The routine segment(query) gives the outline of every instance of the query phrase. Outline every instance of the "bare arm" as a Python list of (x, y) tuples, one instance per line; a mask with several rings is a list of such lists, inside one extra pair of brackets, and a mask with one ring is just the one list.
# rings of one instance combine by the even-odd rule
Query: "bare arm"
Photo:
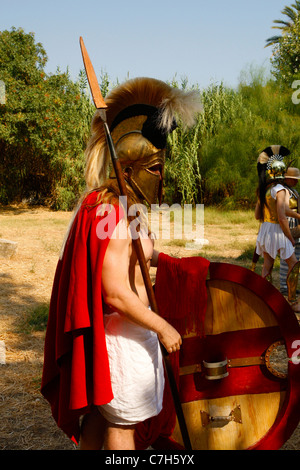
[(153, 252), (152, 258), (151, 261), (151, 266), (153, 267), (157, 267), (158, 263), (159, 252), (158, 251), (154, 249)]
[(255, 219), (258, 220), (260, 219), (260, 203), (258, 200), (255, 208)]
[[(172, 326), (156, 313), (151, 311), (140, 299), (136, 293), (132, 290), (129, 277), (129, 261), (131, 249), (131, 241), (129, 237), (122, 236), (115, 239), (111, 239), (106, 252), (103, 265), (102, 276), (102, 292), (104, 302), (112, 309), (120, 314), (125, 316), (129, 320), (145, 328), (157, 333), (159, 339), (169, 353), (177, 351), (182, 343), (180, 335)], [(126, 222), (121, 221), (119, 225), (119, 231), (127, 231), (127, 227)]]
[(300, 220), (300, 214), (289, 208), (289, 206), (286, 206), (285, 213), (287, 217), (289, 217)]
[(277, 211), (279, 223), (286, 237), (290, 240), (294, 247), (295, 243), (295, 242), (292, 236), (286, 214), (286, 190), (282, 190), (277, 193), (276, 199), (277, 203)]

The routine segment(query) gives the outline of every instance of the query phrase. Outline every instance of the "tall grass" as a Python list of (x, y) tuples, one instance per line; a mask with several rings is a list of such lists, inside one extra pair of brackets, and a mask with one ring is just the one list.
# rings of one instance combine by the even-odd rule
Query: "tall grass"
[[(247, 71), (241, 74), (239, 86), (235, 89), (226, 87), (223, 83), (211, 85), (202, 90), (198, 84), (189, 85), (187, 77), (179, 81), (174, 77), (170, 85), (186, 90), (197, 89), (203, 102), (203, 112), (199, 115), (195, 127), (186, 133), (181, 125), (169, 136), (165, 172), (165, 202), (169, 204), (178, 203), (215, 205), (225, 209), (253, 209), (256, 201), (257, 174), (256, 165), (258, 155), (266, 147), (273, 144), (282, 144), (290, 149), (294, 160), (293, 165), (297, 167), (300, 150), (300, 105), (296, 106), (291, 102), (294, 90), (286, 89), (268, 77), (263, 70), (251, 68)], [(74, 181), (80, 177), (82, 181), (82, 161), (78, 157), (74, 164), (65, 166), (62, 177), (63, 184), (56, 188), (61, 210), (68, 210), (73, 203), (75, 191)], [(116, 84), (111, 81), (106, 72), (101, 72), (100, 84), (104, 97)], [(86, 122), (90, 117), (90, 111), (85, 110)], [(68, 163), (67, 157), (63, 160)]]
[[(196, 203), (205, 201), (205, 176), (208, 169), (210, 169), (212, 161), (206, 161), (204, 156), (201, 150), (207, 141), (217, 135), (220, 129), (225, 123), (229, 123), (242, 113), (242, 104), (240, 96), (232, 90), (228, 89), (222, 84), (218, 86), (213, 85), (204, 91), (200, 92), (203, 105), (203, 112), (198, 117), (196, 125), (188, 132), (183, 132), (181, 126), (170, 135), (168, 142), (168, 157), (166, 163), (166, 202)], [(179, 86), (177, 82), (172, 81), (173, 86)], [(184, 86), (188, 87), (185, 81)]]
[[(292, 165), (297, 166), (300, 149), (300, 135), (298, 130), (300, 123), (300, 107), (293, 104), (291, 99), (293, 90), (285, 89), (264, 75), (264, 71), (251, 69), (249, 74), (241, 75), (240, 83), (236, 91), (226, 87), (222, 84), (211, 86), (200, 92), (204, 108), (203, 114), (199, 115), (196, 126), (189, 133), (184, 133), (180, 127), (169, 137), (169, 150), (166, 165), (166, 202), (203, 203), (207, 205), (218, 205), (226, 209), (253, 208), (256, 201), (256, 193), (257, 181), (256, 164), (259, 153), (269, 145), (280, 144), (289, 148), (292, 153), (291, 158), (295, 159)], [(183, 85), (188, 88), (186, 80)]]

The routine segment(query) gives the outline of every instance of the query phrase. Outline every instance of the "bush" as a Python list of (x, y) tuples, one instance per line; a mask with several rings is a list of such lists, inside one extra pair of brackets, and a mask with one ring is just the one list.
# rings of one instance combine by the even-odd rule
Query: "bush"
[[(71, 210), (84, 188), (84, 151), (89, 134), (94, 107), (87, 93), (87, 82), (85, 73), (81, 72), (76, 83), (72, 82), (67, 72), (48, 75), (43, 71), (48, 58), (42, 45), (35, 42), (33, 33), (25, 34), (23, 29), (0, 32), (0, 78), (6, 85), (6, 103), (0, 105), (0, 203), (4, 204), (25, 199), (32, 203), (46, 204), (54, 209)], [(250, 68), (246, 73), (242, 73), (239, 86), (235, 91), (221, 84), (210, 86), (201, 91), (198, 84), (190, 86), (186, 77), (179, 84), (174, 78), (170, 84), (185, 89), (198, 89), (202, 99), (204, 111), (199, 115), (194, 129), (184, 132), (181, 125), (169, 136), (165, 172), (165, 202), (169, 204), (178, 203), (217, 205), (228, 208), (253, 208), (256, 200), (257, 175), (256, 170), (257, 157), (264, 148), (273, 144), (282, 144), (290, 149), (294, 160), (293, 165), (297, 167), (300, 148), (300, 136), (298, 131), (300, 122), (300, 107), (292, 103), (293, 90), (281, 81), (270, 80), (261, 69)], [(105, 72), (99, 83), (104, 96), (113, 87)]]
[(44, 70), (47, 60), (46, 54), (41, 44), (35, 42), (33, 33), (26, 34), (23, 30), (14, 28), (10, 31), (0, 31), (0, 80), (5, 83), (6, 100), (4, 104), (0, 104), (0, 188), (1, 186), (0, 203), (17, 202), (23, 199), (47, 204), (54, 208), (61, 203), (56, 199), (60, 192), (59, 188), (64, 188), (79, 196), (83, 183), (83, 155), (89, 132), (90, 122), (94, 108), (85, 92), (87, 84), (83, 72), (75, 83), (71, 81), (68, 72), (63, 73), (58, 70), (55, 75), (47, 75)]

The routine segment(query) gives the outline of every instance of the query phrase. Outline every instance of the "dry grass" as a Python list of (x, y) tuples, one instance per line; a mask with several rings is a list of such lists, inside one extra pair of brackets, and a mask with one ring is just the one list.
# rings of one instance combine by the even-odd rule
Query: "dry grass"
[(54, 213), (42, 209), (30, 210), (20, 207), (1, 210), (0, 221), (0, 237), (18, 242), (18, 249), (13, 258), (0, 260), (1, 265), (0, 278), (0, 339), (6, 342), (6, 365), (1, 365), (0, 392), (0, 448), (9, 450), (48, 449), (72, 449), (73, 445), (57, 427), (52, 418), (49, 407), (39, 392), (42, 369), (44, 332), (23, 333), (20, 329), (29, 312), (39, 305), (49, 302), (54, 273), (61, 241), (70, 216), (66, 213)]
[[(41, 395), (39, 390), (42, 371), (44, 332), (29, 332), (22, 329), (29, 312), (39, 306), (49, 302), (54, 275), (59, 251), (71, 213), (53, 212), (41, 208), (31, 209), (24, 207), (11, 207), (0, 210), (0, 237), (18, 242), (18, 250), (12, 259), (0, 259), (0, 340), (6, 343), (6, 364), (0, 366), (0, 449), (13, 450), (69, 450), (75, 448), (69, 439), (58, 429), (51, 416), (50, 408)], [(209, 240), (209, 244), (201, 249), (188, 250), (181, 244), (171, 244), (167, 241), (157, 241), (157, 248), (174, 256), (187, 256), (200, 255), (215, 261), (223, 261), (240, 264), (249, 267), (251, 262), (249, 256), (253, 250), (258, 228), (253, 221), (246, 223), (248, 216), (241, 215), (234, 221), (220, 218), (220, 214), (207, 210), (205, 227), (205, 238)], [(300, 449), (300, 436), (298, 427), (291, 439), (285, 444), (284, 449)], [(151, 270), (151, 275), (155, 278), (155, 271)]]

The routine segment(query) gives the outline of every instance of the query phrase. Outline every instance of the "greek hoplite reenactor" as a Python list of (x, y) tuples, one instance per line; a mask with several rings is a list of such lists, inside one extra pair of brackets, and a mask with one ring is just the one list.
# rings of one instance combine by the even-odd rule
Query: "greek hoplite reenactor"
[[(42, 392), (51, 405), (53, 415), (59, 427), (76, 442), (80, 441), (82, 449), (92, 449), (129, 450), (135, 448), (134, 430), (138, 424), (160, 414), (163, 404), (165, 381), (160, 342), (169, 354), (180, 349), (181, 336), (173, 326), (150, 308), (149, 300), (135, 251), (123, 202), (119, 200), (120, 193), (114, 169), (111, 165), (108, 146), (101, 115), (96, 111), (91, 128), (91, 135), (86, 152), (86, 190), (76, 211), (58, 264), (53, 287), (45, 345), (45, 355), (42, 384)], [(164, 162), (167, 137), (176, 127), (177, 116), (187, 126), (193, 125), (196, 114), (200, 111), (199, 93), (183, 92), (155, 79), (137, 78), (128, 81), (116, 88), (106, 98), (106, 119), (122, 170), (128, 195), (127, 205), (141, 203), (156, 204), (162, 192)], [(142, 244), (147, 269), (158, 264), (159, 254), (154, 248), (154, 241), (144, 229)], [(79, 420), (84, 416), (81, 426)]]
[(288, 156), (290, 155), (290, 151), (283, 146), (278, 145), (274, 145), (265, 149), (259, 156), (257, 165), (257, 169), (259, 178), (258, 201), (256, 208), (255, 215), (262, 223), (258, 235), (256, 245), (256, 252), (258, 256), (263, 256), (264, 260), (262, 271), (262, 275), (265, 279), (271, 274), (275, 258), (279, 254), (280, 258), (286, 261), (288, 268), (287, 282), (288, 292), (288, 299), (291, 304), (294, 311), (298, 312), (299, 308), (296, 295), (299, 271), (299, 265), (294, 251), (295, 241), (292, 235), (287, 217), (290, 214), (289, 209), (289, 192), (284, 185), (284, 178), (289, 166)]
[[(300, 260), (300, 231), (299, 220), (298, 215), (300, 206), (299, 203), (299, 193), (295, 188), (300, 178), (300, 170), (297, 168), (289, 167), (285, 175), (284, 184), (289, 193), (289, 211), (293, 212), (287, 212), (287, 215), (290, 229), (293, 237), (295, 241), (295, 254), (298, 261)], [(287, 293), (287, 289), (286, 280), (288, 272), (288, 267), (285, 261), (281, 259), (280, 262), (280, 290), (285, 296)]]

